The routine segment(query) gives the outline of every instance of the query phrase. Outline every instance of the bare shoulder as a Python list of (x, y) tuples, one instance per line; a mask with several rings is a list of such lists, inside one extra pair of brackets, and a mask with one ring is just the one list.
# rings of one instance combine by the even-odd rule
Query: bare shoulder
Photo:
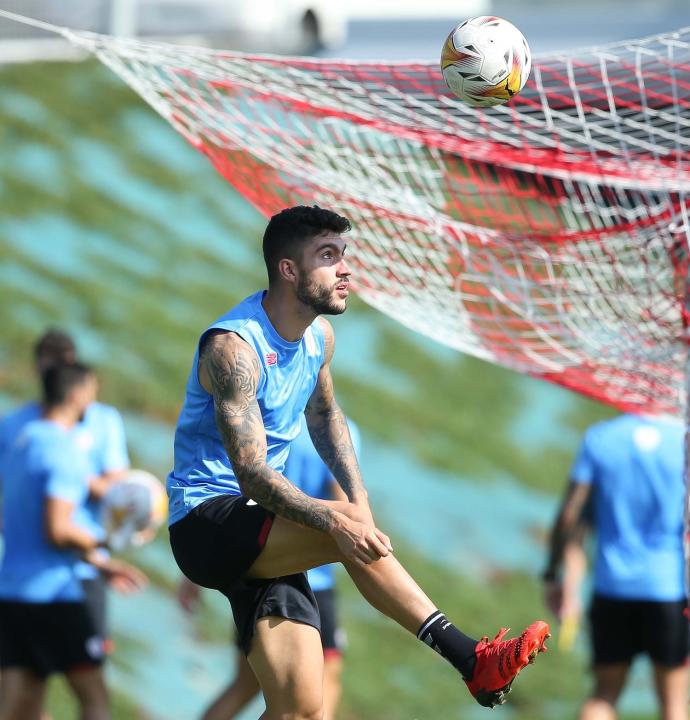
[(324, 336), (325, 356), (324, 362), (328, 364), (333, 356), (335, 347), (335, 334), (331, 323), (322, 316), (318, 316), (317, 321), (320, 325)]
[(232, 386), (237, 386), (238, 380), (242, 380), (241, 385), (256, 385), (260, 372), (259, 362), (256, 353), (252, 347), (236, 333), (223, 330), (211, 330), (202, 340), (199, 350), (199, 380), (204, 388), (213, 395), (226, 394), (231, 390)]
[(203, 336), (199, 348), (199, 356), (205, 358), (211, 355), (218, 355), (218, 354), (231, 356), (236, 353), (245, 354), (255, 354), (251, 346), (236, 333), (231, 331), (220, 329), (212, 329)]

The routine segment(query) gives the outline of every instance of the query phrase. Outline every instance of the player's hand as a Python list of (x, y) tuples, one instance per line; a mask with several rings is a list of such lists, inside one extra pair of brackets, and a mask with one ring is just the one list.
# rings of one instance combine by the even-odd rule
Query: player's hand
[(568, 591), (562, 582), (557, 581), (546, 581), (544, 588), (546, 605), (556, 618), (561, 622), (568, 619), (581, 617), (583, 611), (582, 604), (577, 588)]
[(193, 613), (198, 605), (200, 600), (201, 588), (184, 576), (178, 584), (177, 593), (177, 599), (179, 604), (184, 611), (189, 614)]
[(148, 577), (140, 570), (134, 566), (118, 559), (110, 558), (102, 569), (110, 586), (115, 590), (123, 594), (130, 594), (140, 590), (148, 584)]
[(364, 522), (360, 522), (346, 518), (332, 531), (332, 536), (346, 560), (361, 565), (367, 565), (387, 555), (393, 551), (389, 538), (377, 528)]

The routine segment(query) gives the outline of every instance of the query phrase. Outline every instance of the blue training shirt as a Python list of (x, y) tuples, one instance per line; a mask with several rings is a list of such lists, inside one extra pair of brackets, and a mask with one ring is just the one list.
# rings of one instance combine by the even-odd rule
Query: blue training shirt
[[(83, 452), (86, 462), (89, 476), (97, 476), (105, 473), (128, 468), (130, 463), (127, 448), (123, 422), (120, 413), (115, 407), (98, 402), (92, 402), (88, 407), (83, 418), (71, 432), (75, 435), (77, 447)], [(32, 401), (9, 413), (0, 420), (0, 483), (4, 474), (3, 465), (4, 459), (12, 445), (27, 424), (41, 417), (42, 411), (39, 402)], [(88, 497), (86, 502), (79, 507), (75, 516), (75, 522), (101, 539), (105, 534), (102, 521), (100, 501)], [(95, 578), (99, 572), (92, 564), (81, 562), (79, 571), (81, 578)]]
[(573, 482), (592, 484), (594, 500), (594, 525), (597, 536), (594, 578), (595, 593), (614, 598), (663, 601), (676, 601), (685, 597), (683, 546), (684, 469), (684, 427), (670, 421), (627, 414), (593, 426), (586, 432), (571, 472)]
[(58, 498), (74, 504), (76, 510), (86, 499), (88, 492), (88, 471), (83, 454), (76, 445), (73, 433), (54, 422), (40, 419), (26, 424), (6, 454), (4, 465), (4, 500), (3, 505), (4, 555), (0, 572), (0, 598), (30, 603), (41, 603), (61, 601), (80, 601), (83, 596), (80, 581), (75, 571), (81, 557), (76, 550), (58, 548), (48, 541), (45, 526), (45, 508), (47, 498)]
[[(89, 476), (98, 476), (111, 472), (128, 469), (130, 465), (123, 422), (120, 413), (115, 407), (98, 402), (93, 402), (88, 407), (82, 420), (73, 429), (77, 446), (85, 455)], [(102, 502), (90, 496), (77, 512), (75, 522), (86, 529), (100, 539), (105, 536), (102, 517)], [(81, 562), (78, 571), (81, 578), (91, 579), (99, 576), (99, 570), (89, 563)]]
[(9, 452), (23, 428), (30, 422), (35, 420), (40, 419), (42, 413), (40, 404), (36, 402), (29, 402), (10, 412), (0, 419), (0, 482), (5, 473), (4, 466)]
[[(329, 469), (321, 459), (313, 445), (307, 428), (305, 419), (302, 415), (299, 435), (291, 445), (284, 472), (285, 476), (306, 494), (312, 497), (322, 499), (332, 499), (332, 485), (334, 479)], [(332, 588), (335, 583), (333, 565), (324, 565), (308, 571), (308, 580), (314, 592)], [(348, 425), (356, 454), (359, 455), (360, 441), (359, 430), (353, 421), (348, 420)]]
[[(300, 340), (292, 342), (281, 337), (272, 325), (262, 306), (265, 291), (260, 291), (247, 298), (207, 328), (200, 339), (199, 343), (210, 330), (217, 329), (235, 332), (254, 349), (259, 359), (260, 377), (257, 389), (257, 399), (266, 432), (268, 465), (279, 472), (283, 471), (290, 444), (299, 434), (300, 418), (314, 389), (324, 357), (324, 334), (318, 318), (309, 326)], [(175, 433), (174, 454), (174, 467), (167, 480), (167, 488), (170, 502), (169, 525), (176, 523), (195, 507), (206, 500), (221, 494), (241, 495), (240, 489), (216, 426), (213, 397), (202, 387), (198, 379), (199, 344), (197, 346), (186, 388), (186, 395)]]

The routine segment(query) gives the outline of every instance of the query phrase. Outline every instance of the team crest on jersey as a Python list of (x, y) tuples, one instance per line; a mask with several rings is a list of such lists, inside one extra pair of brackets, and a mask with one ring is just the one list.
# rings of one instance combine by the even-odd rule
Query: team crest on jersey
[(275, 352), (270, 352), (265, 354), (266, 365), (269, 366), (276, 365), (277, 363), (277, 353)]
[(77, 430), (76, 439), (76, 443), (80, 450), (84, 452), (88, 452), (93, 448), (94, 444), (94, 439), (92, 434), (89, 430), (85, 429)]

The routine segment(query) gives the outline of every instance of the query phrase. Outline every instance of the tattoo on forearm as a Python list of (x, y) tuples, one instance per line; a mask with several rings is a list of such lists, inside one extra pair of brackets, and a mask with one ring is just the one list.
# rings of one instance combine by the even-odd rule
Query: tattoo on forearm
[(210, 336), (201, 349), (199, 361), (208, 378), (214, 402), (216, 423), (223, 443), (243, 493), (267, 509), (281, 516), (317, 530), (328, 531), (333, 527), (335, 517), (330, 508), (310, 498), (300, 491), (286, 478), (266, 464), (266, 441), (265, 428), (256, 396), (260, 375), (260, 367), (255, 352), (241, 341), (233, 340), (229, 342), (226, 335)]
[(334, 514), (332, 510), (304, 494), (289, 480), (264, 464), (253, 472), (245, 470), (243, 484), (243, 492), (265, 508), (274, 512), (280, 516), (316, 530), (327, 532), (331, 530), (334, 525)]
[(325, 372), (319, 383), (307, 407), (310, 436), (316, 449), (350, 500), (364, 490), (359, 467), (350, 436), (345, 415), (335, 401), (330, 373)]

